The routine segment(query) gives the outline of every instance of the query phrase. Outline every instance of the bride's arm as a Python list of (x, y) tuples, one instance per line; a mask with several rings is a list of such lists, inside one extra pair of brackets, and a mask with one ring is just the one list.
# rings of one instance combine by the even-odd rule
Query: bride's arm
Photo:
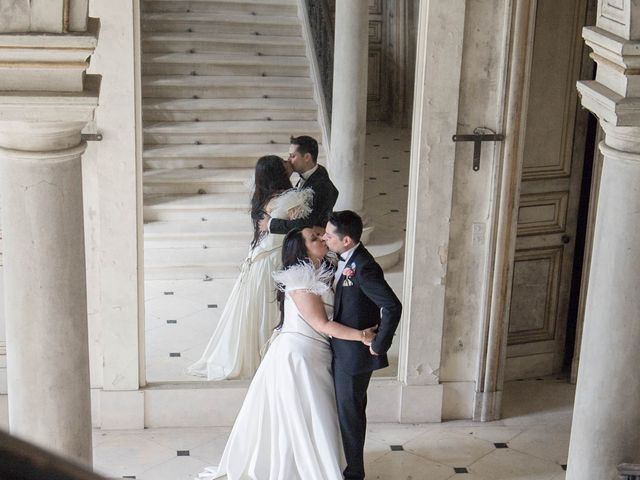
[(369, 346), (375, 336), (374, 332), (374, 328), (363, 330), (358, 330), (333, 321), (328, 320), (321, 297), (319, 295), (303, 290), (294, 290), (289, 293), (305, 321), (316, 331), (339, 339), (355, 341), (361, 341)]

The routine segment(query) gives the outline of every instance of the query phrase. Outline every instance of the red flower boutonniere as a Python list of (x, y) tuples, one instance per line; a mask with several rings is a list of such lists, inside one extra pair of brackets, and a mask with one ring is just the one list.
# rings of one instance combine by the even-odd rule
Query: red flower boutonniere
[(355, 275), (356, 270), (356, 266), (355, 263), (351, 263), (351, 265), (344, 268), (343, 272), (342, 273), (345, 278), (343, 282), (343, 286), (352, 286), (353, 284), (352, 280), (351, 280)]

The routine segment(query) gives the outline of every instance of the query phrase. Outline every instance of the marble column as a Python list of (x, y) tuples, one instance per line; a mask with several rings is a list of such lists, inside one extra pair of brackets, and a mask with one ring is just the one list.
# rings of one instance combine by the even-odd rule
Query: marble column
[(333, 91), (331, 130), (331, 147), (329, 167), (331, 179), (340, 192), (335, 209), (340, 210), (350, 209), (363, 215), (364, 172), (368, 66), (368, 0), (337, 0), (335, 16), (336, 20), (335, 31)]
[[(101, 78), (86, 74), (89, 59), (97, 44), (98, 21), (88, 22), (82, 0), (73, 0), (73, 4), (81, 8), (74, 13), (59, 7), (56, 16), (47, 16), (58, 2), (34, 2), (27, 13), (33, 30), (29, 33), (5, 33), (10, 30), (0, 21), (0, 180), (4, 274), (4, 309), (6, 326), (7, 376), (10, 433), (76, 461), (89, 465), (92, 461), (90, 383), (89, 376), (81, 156), (87, 146), (81, 140), (81, 129), (94, 118)], [(66, 30), (76, 21), (81, 28), (82, 11), (87, 30), (74, 34), (47, 35), (41, 32)], [(45, 18), (57, 24), (50, 29), (36, 20)], [(20, 19), (20, 14), (9, 12), (9, 24)]]
[(4, 266), (10, 432), (31, 442), (88, 464), (92, 462), (91, 429), (84, 246), (81, 157), (86, 145), (80, 142), (80, 133), (83, 123), (35, 124), (22, 123), (0, 126), (0, 180), (4, 236)]
[(566, 479), (571, 480), (617, 478), (617, 465), (624, 462), (640, 463), (640, 385), (636, 371), (640, 363), (640, 190), (640, 79), (635, 73), (640, 64), (638, 47), (640, 11), (628, 1), (616, 21), (612, 21), (607, 1), (599, 9), (597, 26), (583, 29), (583, 38), (593, 50), (592, 56), (598, 64), (596, 80), (577, 83), (583, 105), (597, 115), (606, 137), (599, 146), (604, 158), (596, 217), (579, 368)]

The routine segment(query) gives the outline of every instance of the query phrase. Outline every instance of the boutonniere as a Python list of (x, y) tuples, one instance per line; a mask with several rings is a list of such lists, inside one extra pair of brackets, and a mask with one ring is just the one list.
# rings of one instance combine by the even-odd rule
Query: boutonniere
[(353, 281), (351, 280), (355, 275), (356, 269), (356, 265), (353, 261), (350, 266), (345, 267), (342, 273), (342, 274), (345, 278), (342, 285), (347, 287), (353, 285)]

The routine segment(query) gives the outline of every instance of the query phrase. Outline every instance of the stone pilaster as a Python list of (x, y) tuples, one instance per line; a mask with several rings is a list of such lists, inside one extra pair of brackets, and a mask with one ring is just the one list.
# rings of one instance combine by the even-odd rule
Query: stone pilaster
[[(585, 41), (593, 50), (592, 56), (598, 64), (596, 80), (577, 83), (583, 105), (597, 115), (606, 137), (599, 146), (604, 158), (595, 225), (591, 264), (567, 472), (567, 480), (591, 478), (616, 479), (617, 465), (624, 462), (638, 463), (640, 459), (640, 384), (637, 378), (637, 367), (640, 363), (640, 296), (640, 155), (640, 77), (637, 73), (640, 66), (639, 24), (640, 10), (634, 2), (612, 2), (605, 0), (599, 4), (597, 26), (585, 28), (583, 34)], [(615, 8), (618, 3), (624, 8)]]
[(336, 0), (336, 14), (332, 113), (331, 130), (331, 147), (329, 167), (332, 180), (340, 192), (335, 209), (340, 210), (350, 209), (363, 214), (364, 170), (365, 150), (368, 52), (368, 0)]
[(91, 421), (82, 192), (81, 156), (87, 146), (81, 139), (81, 130), (92, 119), (97, 104), (99, 85), (98, 78), (84, 75), (97, 40), (95, 31), (72, 35), (0, 34), (0, 187), (2, 206), (4, 284), (10, 433), (86, 464), (92, 463)]

